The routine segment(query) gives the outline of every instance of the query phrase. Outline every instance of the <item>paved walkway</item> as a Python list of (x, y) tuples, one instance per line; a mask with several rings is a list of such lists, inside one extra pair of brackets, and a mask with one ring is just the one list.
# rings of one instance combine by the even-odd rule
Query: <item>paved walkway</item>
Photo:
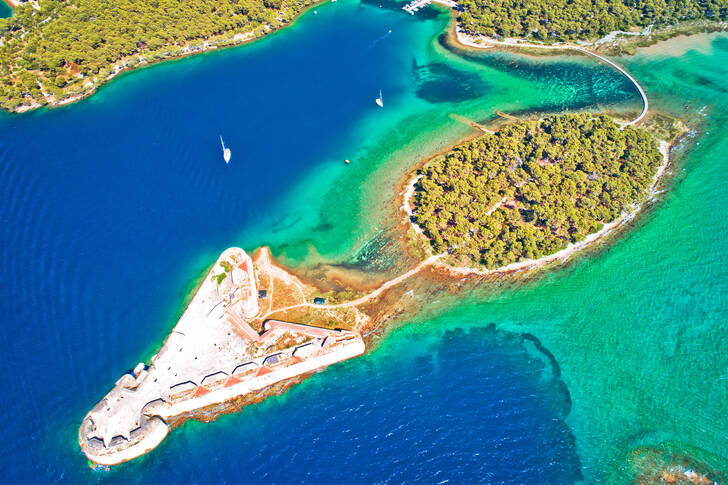
[[(626, 123), (624, 126), (634, 125), (640, 122), (644, 118), (648, 111), (649, 106), (648, 99), (645, 92), (639, 83), (623, 68), (607, 58), (582, 47), (573, 45), (566, 44), (548, 45), (525, 43), (509, 41), (498, 41), (484, 37), (478, 37), (481, 41), (492, 46), (499, 46), (520, 47), (544, 49), (574, 50), (596, 58), (605, 63), (619, 72), (632, 82), (638, 91), (643, 101), (643, 110), (636, 118)], [(456, 28), (456, 35), (459, 42), (470, 47), (481, 48), (485, 48), (482, 43), (477, 43), (473, 39)]]

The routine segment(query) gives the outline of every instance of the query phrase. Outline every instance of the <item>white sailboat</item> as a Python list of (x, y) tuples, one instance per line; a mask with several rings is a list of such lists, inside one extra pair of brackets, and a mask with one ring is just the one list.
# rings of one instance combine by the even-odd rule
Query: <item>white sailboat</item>
[(376, 103), (379, 107), (383, 107), (383, 99), (381, 90), (380, 88), (379, 97), (375, 99)]
[(231, 151), (230, 149), (225, 147), (224, 142), (221, 136), (220, 136), (223, 152), (223, 157), (227, 165), (231, 158)]

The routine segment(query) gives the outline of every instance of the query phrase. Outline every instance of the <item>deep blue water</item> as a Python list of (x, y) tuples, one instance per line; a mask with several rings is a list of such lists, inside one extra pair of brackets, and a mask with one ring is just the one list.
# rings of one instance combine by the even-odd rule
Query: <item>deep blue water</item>
[(146, 480), (194, 481), (204, 483), (234, 482), (239, 475), (254, 483), (525, 483), (554, 484), (572, 483), (580, 478), (579, 461), (574, 450), (573, 435), (562, 419), (569, 412), (570, 400), (558, 378), (558, 369), (529, 339), (485, 327), (465, 332), (458, 330), (422, 335), (401, 328), (385, 345), (370, 356), (338, 365), (290, 390), (287, 394), (243, 410), (239, 415), (225, 416), (212, 424), (189, 424), (169, 437), (157, 452), (123, 470), (113, 470), (109, 476), (126, 478), (140, 471)]
[[(272, 207), (302, 178), (320, 169), (326, 160), (346, 158), (346, 147), (366, 145), (354, 137), (356, 123), (373, 109), (372, 98), (381, 87), (392, 98), (405, 89), (402, 66), (412, 66), (409, 43), (440, 31), (445, 19), (417, 20), (397, 10), (339, 3), (340, 7), (324, 6), (295, 26), (254, 45), (156, 66), (119, 78), (91, 98), (72, 106), (15, 116), (0, 115), (0, 310), (5, 345), (0, 366), (5, 378), (0, 399), (0, 461), (6, 481), (19, 483), (153, 480), (175, 478), (183, 482), (353, 482), (468, 481), (565, 483), (580, 475), (571, 435), (564, 422), (569, 400), (558, 378), (542, 378), (549, 365), (524, 348), (520, 339), (487, 331), (474, 337), (455, 332), (424, 340), (399, 333), (374, 354), (330, 369), (287, 394), (210, 425), (187, 423), (150, 456), (107, 473), (91, 472), (76, 444), (77, 427), (87, 410), (104, 395), (122, 373), (151, 356), (166, 336), (193, 281), (225, 247), (238, 243), (241, 231), (265, 217), (276, 219)], [(217, 138), (221, 133), (234, 152), (231, 164), (223, 165)], [(390, 28), (395, 34), (370, 48)]]

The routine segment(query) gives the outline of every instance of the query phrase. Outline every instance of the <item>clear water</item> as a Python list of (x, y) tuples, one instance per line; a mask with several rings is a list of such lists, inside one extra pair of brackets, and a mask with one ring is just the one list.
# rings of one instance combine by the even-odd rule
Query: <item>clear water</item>
[[(391, 204), (398, 182), (414, 163), (472, 132), (450, 114), (487, 122), (497, 110), (521, 112), (592, 108), (638, 111), (639, 99), (621, 77), (588, 59), (561, 57), (535, 60), (511, 54), (461, 55), (446, 49), (439, 38), (448, 17), (429, 10), (414, 18), (392, 4), (341, 2), (319, 6), (293, 26), (252, 45), (162, 64), (119, 77), (88, 100), (63, 108), (0, 118), (0, 309), (6, 341), (0, 441), (7, 480), (30, 483), (52, 480), (143, 482), (168, 478), (198, 482), (317, 482), (488, 481), (500, 483), (554, 483), (622, 481), (624, 457), (633, 447), (677, 440), (722, 457), (728, 456), (720, 431), (726, 429), (726, 317), (723, 165), (726, 86), (720, 64), (728, 55), (725, 37), (699, 39), (701, 49), (660, 55), (650, 52), (623, 61), (645, 84), (656, 105), (702, 123), (700, 140), (683, 151), (673, 189), (609, 249), (518, 288), (487, 285), (470, 292), (430, 299), (413, 321), (388, 335), (372, 354), (331, 368), (285, 394), (210, 424), (186, 423), (149, 456), (106, 473), (91, 472), (76, 443), (77, 426), (84, 415), (122, 373), (153, 354), (177, 319), (186, 294), (221, 250), (234, 244), (250, 249), (266, 243), (288, 264), (309, 269), (323, 261), (356, 265), (392, 273), (398, 269)], [(217, 135), (234, 151), (229, 166), (222, 161)], [(382, 89), (386, 108), (380, 111), (372, 101)]]

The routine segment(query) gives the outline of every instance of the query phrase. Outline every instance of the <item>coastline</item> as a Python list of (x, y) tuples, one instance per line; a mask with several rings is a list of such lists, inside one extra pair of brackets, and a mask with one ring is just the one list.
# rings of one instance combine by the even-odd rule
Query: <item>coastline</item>
[(352, 316), (321, 312), (320, 318), (303, 318), (285, 314), (286, 320), (274, 320), (263, 316), (265, 301), (281, 304), (299, 296), (305, 301), (317, 294), (315, 288), (303, 287), (296, 278), (271, 262), (266, 249), (259, 251), (255, 262), (241, 248), (229, 248), (221, 254), (206, 275), (158, 352), (149, 359), (148, 364), (141, 362), (131, 372), (123, 374), (111, 389), (84, 417), (78, 432), (78, 442), (87, 458), (97, 465), (112, 466), (134, 459), (150, 451), (160, 444), (174, 425), (195, 418), (208, 421), (251, 399), (261, 400), (331, 365), (365, 353), (366, 345), (358, 329), (370, 321), (355, 309)]
[[(601, 38), (593, 40), (577, 40), (570, 42), (559, 42), (551, 44), (535, 42), (524, 38), (506, 38), (502, 41), (480, 35), (484, 42), (503, 45), (514, 45), (526, 48), (538, 48), (542, 49), (557, 48), (568, 46), (575, 46), (585, 48), (590, 48), (610, 56), (634, 55), (639, 48), (646, 48), (682, 36), (689, 36), (697, 34), (715, 33), (728, 31), (728, 22), (724, 22), (704, 19), (695, 19), (693, 20), (682, 20), (673, 25), (666, 25), (656, 28), (649, 26), (638, 32), (616, 30), (610, 32)], [(483, 47), (479, 43), (472, 47)], [(435, 0), (434, 3), (446, 4)], [(467, 33), (463, 35), (473, 37)]]
[[(189, 42), (183, 46), (164, 46), (157, 52), (149, 52), (145, 54), (136, 54), (121, 59), (115, 63), (106, 67), (106, 74), (95, 76), (92, 81), (84, 82), (81, 86), (79, 92), (70, 92), (65, 96), (57, 99), (52, 95), (46, 98), (46, 104), (35, 102), (28, 105), (22, 105), (8, 111), (12, 113), (23, 113), (41, 108), (55, 108), (74, 103), (92, 95), (100, 88), (121, 74), (167, 61), (178, 60), (188, 57), (216, 50), (236, 47), (263, 39), (272, 34), (295, 24), (298, 19), (311, 9), (326, 3), (328, 0), (313, 0), (313, 2), (303, 8), (288, 21), (282, 18), (277, 18), (275, 23), (269, 23), (255, 29), (243, 32), (229, 31), (203, 41), (201, 45), (195, 45), (203, 39)], [(17, 2), (17, 0), (2, 0), (6, 2)]]
[[(95, 76), (93, 80), (82, 83), (80, 87), (57, 99), (54, 95), (48, 94), (44, 105), (33, 100), (32, 104), (17, 106), (8, 112), (22, 113), (43, 107), (52, 108), (64, 106), (81, 100), (95, 93), (97, 89), (109, 82), (119, 74), (165, 61), (178, 59), (215, 50), (243, 45), (263, 38), (288, 26), (294, 25), (299, 18), (310, 9), (328, 2), (325, 0), (314, 0), (311, 4), (304, 7), (289, 20), (284, 19), (282, 12), (274, 21), (252, 30), (242, 32), (228, 31), (205, 40), (199, 45), (203, 39), (198, 39), (182, 46), (163, 46), (159, 51), (132, 55), (102, 69), (103, 75)], [(646, 47), (678, 36), (704, 32), (718, 32), (728, 30), (728, 23), (703, 24), (699, 28), (683, 25), (691, 22), (681, 23), (672, 27), (674, 31), (666, 33), (661, 30), (653, 32), (656, 38), (651, 36), (646, 39), (641, 35), (634, 36), (629, 32), (614, 31), (604, 38), (591, 43), (585, 42), (578, 44), (536, 44), (523, 39), (511, 39), (500, 41), (482, 36), (476, 37), (486, 44), (476, 42), (476, 38), (462, 32), (456, 18), (452, 13), (453, 3), (449, 0), (433, 0), (433, 3), (450, 10), (453, 19), (456, 41), (461, 47), (481, 49), (493, 47), (512, 47), (528, 49), (563, 50), (573, 50), (595, 57), (619, 71), (635, 85), (643, 98), (644, 108), (640, 117), (632, 123), (637, 123), (648, 111), (647, 97), (639, 84), (627, 71), (608, 59), (585, 47), (590, 46), (598, 48), (608, 45), (602, 41), (615, 34), (625, 34), (634, 40), (628, 42), (648, 42), (636, 47)], [(2, 0), (13, 9), (21, 4), (16, 0)], [(619, 52), (631, 55), (635, 52)]]
[[(616, 220), (605, 224), (599, 231), (589, 234), (581, 241), (570, 244), (565, 248), (555, 253), (536, 259), (528, 259), (512, 263), (503, 267), (492, 269), (482, 269), (465, 266), (457, 266), (449, 264), (443, 261), (447, 253), (431, 255), (419, 265), (429, 263), (435, 268), (445, 271), (456, 277), (469, 276), (477, 276), (508, 275), (524, 271), (539, 269), (557, 261), (564, 263), (574, 254), (598, 242), (611, 233), (620, 229), (637, 215), (645, 204), (654, 199), (658, 192), (657, 188), (665, 175), (671, 163), (670, 151), (680, 140), (687, 130), (682, 132), (670, 143), (664, 140), (657, 140), (659, 150), (663, 158), (663, 162), (658, 168), (648, 189), (648, 195), (645, 201), (635, 207), (633, 211), (624, 214)], [(414, 230), (414, 237), (420, 241), (426, 243), (429, 250), (429, 244), (423, 231), (416, 223), (411, 220), (413, 213), (411, 199), (414, 194), (415, 185), (422, 176), (415, 171), (415, 177), (410, 177), (402, 192), (402, 203), (398, 209), (406, 214), (408, 226)]]
[[(565, 248), (553, 254), (536, 259), (529, 259), (512, 263), (503, 267), (491, 270), (451, 265), (442, 261), (448, 254), (444, 253), (435, 255), (428, 251), (429, 257), (418, 265), (417, 269), (430, 264), (434, 267), (444, 270), (455, 276), (474, 275), (478, 276), (508, 274), (539, 268), (559, 260), (563, 263), (576, 253), (599, 241), (609, 234), (619, 229), (639, 212), (642, 206), (656, 195), (656, 188), (670, 164), (670, 150), (680, 139), (685, 132), (684, 130), (670, 143), (664, 140), (658, 139), (658, 145), (664, 161), (658, 169), (648, 190), (649, 194), (646, 200), (632, 211), (605, 225), (599, 231), (587, 235), (584, 240), (570, 244)], [(478, 38), (486, 44), (477, 42), (475, 38), (461, 32), (456, 22), (452, 30), (455, 41), (460, 47), (481, 50), (495, 47), (514, 48), (533, 48), (549, 50), (573, 50), (596, 58), (605, 63), (630, 80), (637, 89), (643, 101), (643, 109), (637, 117), (623, 124), (620, 129), (641, 122), (647, 114), (649, 107), (648, 97), (639, 83), (623, 68), (606, 58), (579, 46), (563, 44), (553, 46), (507, 41), (503, 42), (483, 37)], [(411, 201), (417, 181), (422, 177), (415, 168), (415, 176), (406, 181), (404, 190), (399, 192), (402, 196), (402, 204), (398, 208), (406, 214), (408, 226), (414, 233), (414, 238), (424, 242), (429, 251), (429, 242), (427, 242), (422, 228), (412, 221), (413, 212)], [(419, 164), (419, 168), (440, 154), (436, 154)]]

